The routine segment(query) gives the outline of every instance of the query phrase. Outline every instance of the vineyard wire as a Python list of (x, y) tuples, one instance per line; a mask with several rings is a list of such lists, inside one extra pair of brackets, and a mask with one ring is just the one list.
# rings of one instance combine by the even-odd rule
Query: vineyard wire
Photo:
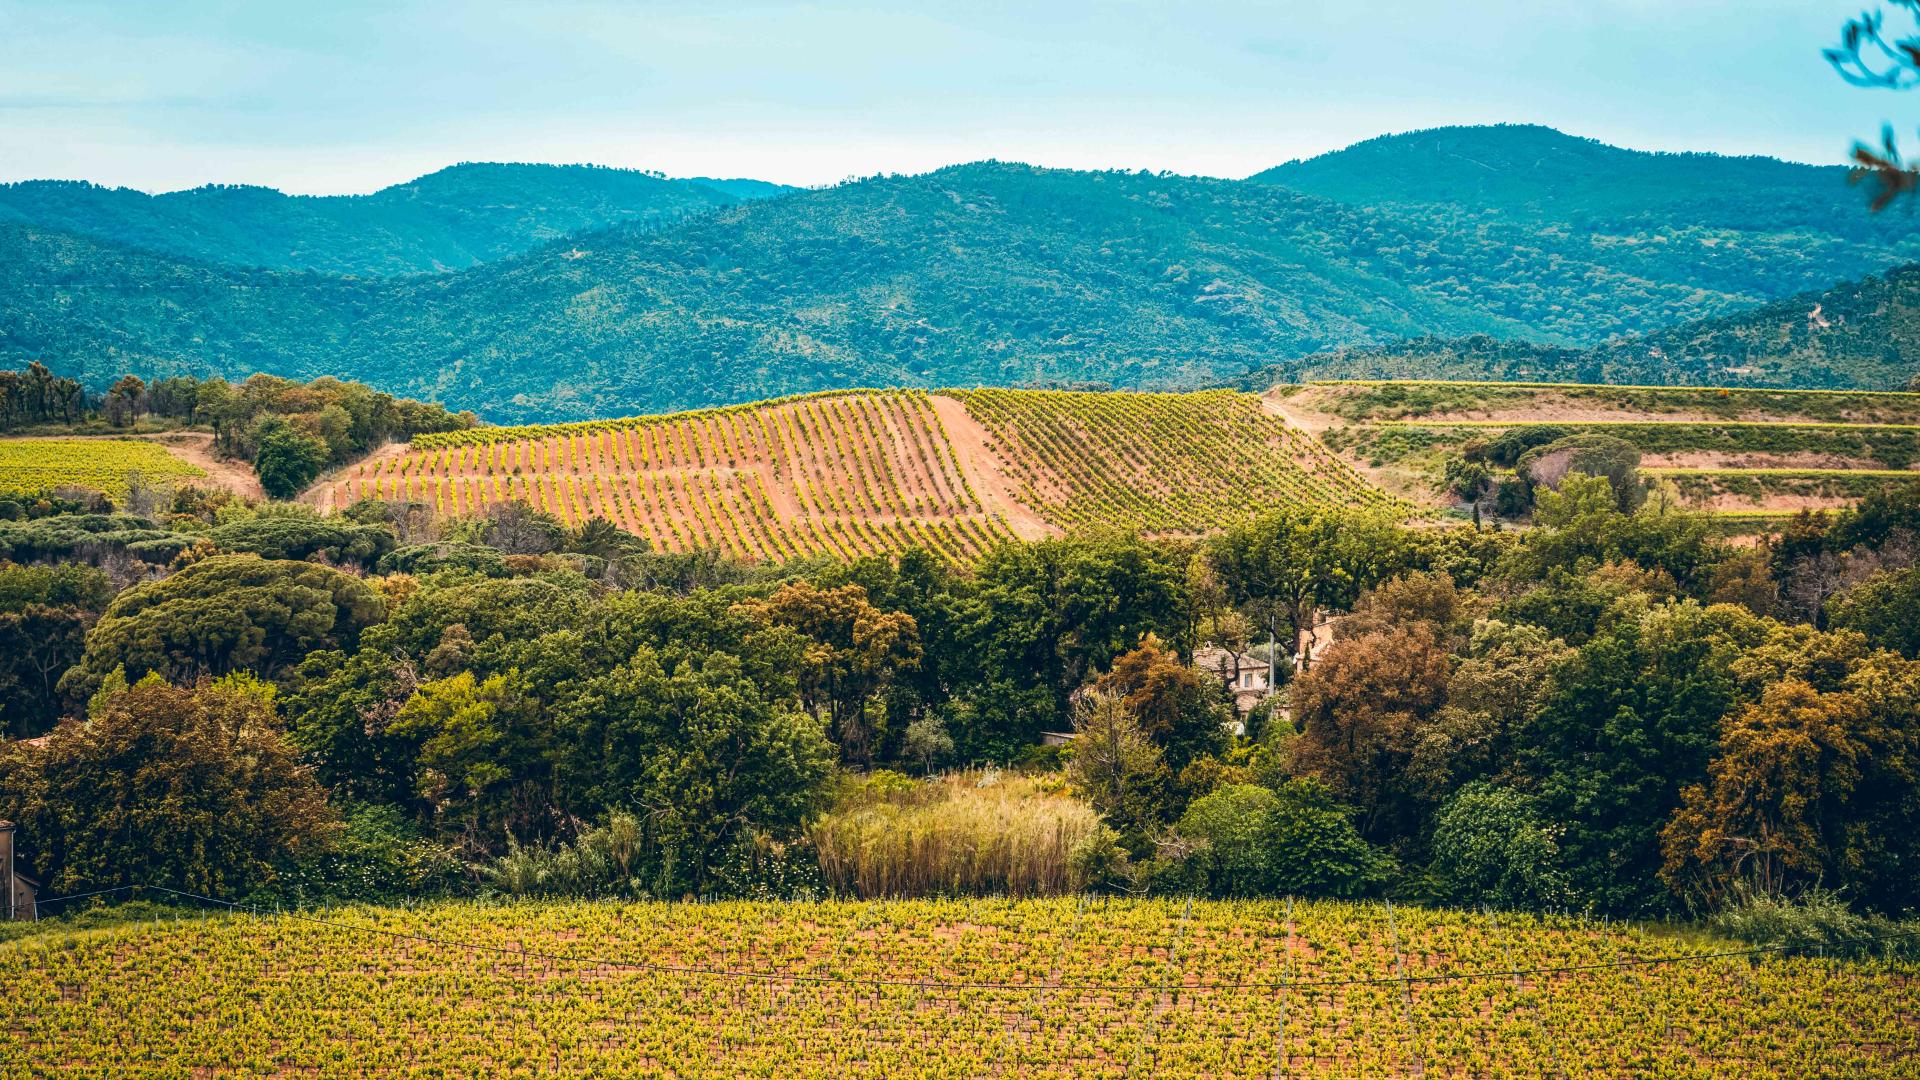
[[(990, 990), (994, 991), (1157, 994), (1167, 989), (1165, 983), (1070, 983), (971, 981), (932, 982), (919, 977), (875, 979), (781, 971), (751, 970), (701, 965), (662, 964), (576, 954), (540, 952), (361, 925), (275, 909), (274, 918), (400, 940), (407, 940), (505, 956), (524, 956), (547, 962), (679, 975), (700, 975), (762, 981), (860, 986), (913, 987), (938, 991)], [(1254, 991), (1276, 992), (1286, 988), (1412, 985), (1562, 975), (1702, 962), (1707, 960), (1793, 954), (1807, 950), (1808, 945), (1774, 945), (1691, 953), (1677, 953), (1590, 963), (1423, 974), (1399, 974), (1285, 982), (1259, 981), (1202, 982), (1180, 987), (1188, 993)], [(134, 884), (83, 894), (46, 898), (40, 904), (127, 891), (147, 890), (264, 918), (266, 913), (257, 906), (155, 885)], [(1920, 937), (1920, 929), (1860, 938), (1858, 944), (1887, 946), (1896, 941)]]

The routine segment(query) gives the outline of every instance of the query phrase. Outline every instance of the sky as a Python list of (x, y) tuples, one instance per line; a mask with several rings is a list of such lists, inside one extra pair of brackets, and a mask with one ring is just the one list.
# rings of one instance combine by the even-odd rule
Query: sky
[(580, 162), (811, 185), (989, 158), (1077, 168), (1144, 168), (1233, 178), (1385, 133), (1454, 124), (1532, 122), (1634, 148), (1760, 154), (1825, 164), (1842, 161), (1852, 140), (1892, 120), (1913, 142), (1920, 97), (1845, 86), (1819, 55), (1866, 0), (1548, 0), (1296, 3), (971, 0), (965, 3), (534, 0), (346, 0), (228, 3), (157, 0), (0, 0), (0, 181), (63, 177), (161, 192), (213, 182), (262, 184), (297, 193), (363, 193), (461, 161)]

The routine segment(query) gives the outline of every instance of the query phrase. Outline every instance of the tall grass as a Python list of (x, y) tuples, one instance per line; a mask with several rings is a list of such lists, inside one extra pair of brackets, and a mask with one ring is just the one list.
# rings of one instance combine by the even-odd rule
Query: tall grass
[(950, 774), (924, 781), (912, 781), (895, 774), (878, 774), (857, 783), (844, 794), (838, 807), (811, 828), (811, 839), (827, 882), (836, 893), (864, 898), (904, 898), (969, 895), (1045, 896), (1072, 892), (1085, 885), (1076, 867), (1089, 864), (1088, 855), (1113, 844), (1113, 836), (1090, 806), (1058, 790), (1058, 782), (985, 770)]

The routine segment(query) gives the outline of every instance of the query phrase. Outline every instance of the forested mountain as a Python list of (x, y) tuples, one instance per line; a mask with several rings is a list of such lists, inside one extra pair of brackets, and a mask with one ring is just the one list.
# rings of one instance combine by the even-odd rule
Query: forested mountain
[[(1838, 171), (1754, 160), (1632, 154), (1534, 128), (1397, 137), (1263, 176), (1325, 193), (1268, 183), (983, 163), (721, 206), (659, 226), (645, 221), (576, 233), (515, 256), (451, 273), (380, 281), (235, 268), (233, 259), (175, 259), (42, 226), (0, 226), (0, 363), (42, 359), (62, 373), (95, 380), (123, 373), (344, 374), (398, 393), (472, 406), (494, 421), (575, 419), (745, 400), (836, 387), (1106, 382), (1120, 387), (1171, 388), (1229, 379), (1298, 357), (1428, 336), (1584, 346), (1724, 314), (1920, 260), (1920, 235), (1904, 215), (1867, 215)], [(1461, 138), (1500, 146), (1534, 140), (1579, 154), (1483, 190), (1447, 176)], [(1625, 193), (1581, 197), (1607, 214), (1558, 221), (1552, 191), (1605, 189), (1580, 177), (1620, 174)], [(1427, 173), (1453, 204), (1388, 201)], [(717, 199), (760, 191), (748, 182), (700, 182)], [(458, 168), (421, 181), (439, 193), (460, 182)], [(1828, 378), (1781, 367), (1768, 381)], [(671, 182), (605, 170), (610, 182)], [(1397, 163), (1404, 176), (1369, 172), (1368, 164)], [(1372, 190), (1379, 206), (1352, 204)]]
[(1230, 383), (1260, 390), (1275, 383), (1317, 378), (1427, 378), (1686, 385), (1906, 388), (1920, 375), (1920, 265), (1908, 265), (1884, 274), (1722, 316), (1688, 323), (1587, 348), (1562, 347), (1477, 335), (1460, 338), (1429, 336), (1378, 346), (1347, 348), (1287, 361)]
[(633, 170), (573, 165), (461, 164), (364, 196), (290, 196), (266, 187), (209, 186), (157, 195), (78, 182), (38, 181), (0, 185), (0, 219), (78, 234), (171, 255), (229, 265), (364, 275), (387, 275), (464, 268), (517, 253), (581, 230), (625, 222), (660, 224), (725, 205), (781, 193), (787, 188), (752, 180), (677, 180)]
[(1733, 157), (1701, 153), (1658, 153), (1619, 148), (1533, 124), (1441, 128), (1373, 138), (1339, 151), (1269, 169), (1250, 178), (1360, 206), (1402, 209), (1444, 219), (1443, 210), (1493, 220), (1556, 221), (1579, 233), (1632, 224), (1666, 235), (1695, 228), (1767, 234), (1802, 232), (1867, 242), (1914, 231), (1912, 220), (1890, 215), (1880, 219), (1860, 212), (1866, 195), (1847, 186), (1848, 168), (1811, 166), (1762, 157)]

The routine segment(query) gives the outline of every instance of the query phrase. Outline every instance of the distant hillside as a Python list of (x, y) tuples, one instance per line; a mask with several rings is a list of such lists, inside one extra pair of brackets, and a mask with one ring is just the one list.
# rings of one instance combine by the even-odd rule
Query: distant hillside
[(1731, 315), (1693, 322), (1585, 349), (1542, 345), (1478, 335), (1463, 338), (1421, 337), (1384, 346), (1341, 349), (1281, 363), (1229, 383), (1245, 389), (1262, 389), (1277, 383), (1319, 378), (1394, 379), (1473, 379), (1594, 383), (1902, 389), (1920, 374), (1920, 265), (1910, 265), (1879, 276), (1768, 304)]
[[(1456, 244), (1478, 243), (1491, 260), (1508, 268), (1515, 288), (1527, 289), (1536, 269), (1521, 260), (1546, 258), (1553, 278), (1599, 266), (1619, 278), (1592, 278), (1593, 293), (1620, 298), (1638, 310), (1645, 307), (1632, 282), (1690, 281), (1715, 292), (1757, 302), (1817, 289), (1885, 270), (1889, 251), (1913, 260), (1920, 224), (1910, 213), (1869, 214), (1864, 193), (1849, 186), (1847, 168), (1800, 165), (1767, 158), (1630, 151), (1535, 125), (1438, 129), (1372, 139), (1341, 151), (1267, 170), (1251, 178), (1369, 210), (1405, 224), (1440, 231)], [(1681, 321), (1629, 317), (1595, 326), (1586, 312), (1573, 311), (1571, 320), (1598, 333), (1547, 325), (1564, 342), (1597, 342), (1614, 333), (1644, 331)], [(1686, 318), (1728, 313), (1708, 303)]]
[[(1764, 162), (1812, 190), (1837, 184), (1831, 210), (1768, 229), (1753, 221), (1736, 230), (1712, 199), (1732, 200), (1754, 162), (1698, 158), (1685, 181), (1709, 225), (1678, 215), (1665, 227), (1578, 228), (1550, 222), (1470, 221), (1467, 211), (1387, 205), (1371, 209), (1269, 183), (983, 163), (715, 207), (657, 227), (644, 221), (583, 232), (460, 272), (377, 281), (234, 268), (229, 261), (174, 259), (42, 227), (0, 226), (0, 362), (37, 358), (94, 380), (135, 372), (343, 374), (407, 395), (469, 405), (494, 422), (580, 419), (710, 405), (850, 386), (1104, 384), (1135, 389), (1181, 388), (1229, 379), (1313, 354), (1386, 348), (1405, 338), (1486, 336), (1489, 350), (1520, 339), (1565, 349), (1723, 315), (1920, 259), (1920, 235), (1899, 215), (1868, 216), (1831, 171)], [(1829, 373), (1784, 367), (1760, 377), (1803, 382), (1855, 377), (1838, 362)], [(1553, 377), (1559, 358), (1524, 377)]]
[(587, 166), (462, 164), (365, 196), (290, 196), (264, 187), (210, 186), (158, 195), (79, 182), (39, 181), (0, 185), (0, 220), (60, 230), (179, 257), (228, 265), (366, 275), (387, 275), (463, 268), (508, 256), (581, 230), (625, 222), (660, 224), (718, 207), (782, 192), (786, 188), (753, 180), (672, 180), (637, 171)]
[(1662, 229), (1690, 226), (1750, 231), (1806, 231), (1863, 239), (1913, 233), (1913, 221), (1864, 215), (1865, 195), (1847, 185), (1848, 168), (1811, 166), (1762, 157), (1736, 157), (1699, 153), (1657, 153), (1620, 148), (1534, 124), (1440, 128), (1370, 139), (1336, 152), (1271, 168), (1250, 178), (1362, 207), (1445, 207), (1493, 217), (1560, 221), (1582, 227), (1631, 221)]

